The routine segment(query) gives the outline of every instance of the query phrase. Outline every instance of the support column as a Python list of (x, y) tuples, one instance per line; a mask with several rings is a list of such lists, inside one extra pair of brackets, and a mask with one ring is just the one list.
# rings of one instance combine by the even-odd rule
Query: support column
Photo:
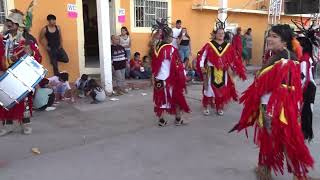
[(225, 21), (227, 17), (227, 16), (228, 0), (219, 0), (219, 4), (218, 17), (221, 21)]
[(112, 80), (112, 71), (111, 50), (111, 40), (110, 29), (109, 8), (109, 1), (107, 0), (97, 0), (97, 16), (98, 22), (99, 52), (100, 60), (101, 80), (104, 88), (107, 92), (108, 93), (112, 93), (113, 89)]

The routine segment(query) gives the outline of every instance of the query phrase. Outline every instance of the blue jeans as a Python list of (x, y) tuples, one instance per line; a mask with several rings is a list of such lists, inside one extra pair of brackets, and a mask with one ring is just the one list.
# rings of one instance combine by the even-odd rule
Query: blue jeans
[(179, 50), (180, 57), (183, 63), (185, 63), (185, 58), (188, 58), (190, 53), (190, 46), (181, 46), (180, 45)]
[(130, 50), (126, 50), (126, 56), (128, 61), (127, 62), (127, 66), (125, 72), (125, 77), (128, 78), (130, 77), (130, 67), (129, 63), (131, 58), (131, 50), (129, 49)]

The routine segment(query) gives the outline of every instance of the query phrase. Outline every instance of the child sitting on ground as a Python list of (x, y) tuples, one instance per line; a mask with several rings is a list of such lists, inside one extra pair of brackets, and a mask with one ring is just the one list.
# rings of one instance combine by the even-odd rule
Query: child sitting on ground
[(95, 79), (90, 79), (88, 82), (88, 90), (87, 95), (90, 95), (93, 100), (91, 103), (92, 104), (99, 104), (97, 103), (101, 102), (105, 101), (106, 97), (106, 94), (103, 88), (97, 83)]
[(34, 108), (40, 111), (45, 111), (43, 110), (50, 111), (55, 110), (56, 108), (52, 106), (54, 102), (55, 98), (55, 93), (54, 95), (53, 89), (49, 88), (49, 80), (46, 78), (44, 78), (39, 84), (36, 89), (34, 98), (33, 103)]
[(49, 82), (49, 86), (53, 88), (55, 95), (57, 101), (61, 100), (65, 100), (67, 92), (68, 93), (70, 93), (71, 98), (71, 102), (74, 102), (74, 98), (73, 95), (70, 85), (68, 81), (69, 77), (69, 74), (66, 72), (61, 72), (57, 75), (59, 76), (55, 76), (48, 78)]
[(139, 79), (146, 79), (150, 78), (146, 72), (142, 62), (140, 59), (140, 54), (141, 53), (137, 52), (134, 54), (134, 58), (130, 60), (130, 75), (132, 78)]
[(150, 57), (148, 56), (144, 56), (142, 60), (142, 64), (146, 73), (149, 78), (151, 78), (152, 70), (151, 71), (151, 66)]
[(86, 92), (87, 94), (88, 88), (88, 76), (87, 74), (83, 74), (80, 78), (79, 77), (75, 83), (76, 91), (78, 92), (78, 96), (82, 98), (85, 97)]

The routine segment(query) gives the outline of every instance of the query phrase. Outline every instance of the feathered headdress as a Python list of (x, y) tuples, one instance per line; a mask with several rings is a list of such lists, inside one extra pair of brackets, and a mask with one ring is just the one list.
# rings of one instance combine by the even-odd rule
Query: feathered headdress
[(291, 19), (291, 20), (294, 24), (299, 30), (297, 33), (299, 33), (303, 35), (312, 45), (318, 46), (320, 45), (317, 40), (316, 35), (317, 32), (319, 32), (319, 27), (316, 27), (316, 23), (312, 22), (310, 26), (307, 28), (306, 29), (306, 24), (312, 19), (310, 18), (309, 18), (304, 22), (302, 18), (302, 16), (300, 20), (301, 21)]
[(226, 27), (226, 22), (228, 18), (228, 17), (223, 21), (222, 21), (218, 18), (217, 17), (216, 24), (216, 30), (221, 29), (223, 29), (223, 31)]
[(28, 7), (24, 21), (26, 31), (30, 31), (31, 27), (32, 27), (33, 13), (33, 9), (36, 3), (36, 0), (32, 0)]
[(155, 31), (156, 32), (161, 33), (161, 34), (160, 38), (163, 39), (167, 37), (171, 37), (171, 33), (172, 31), (168, 24), (168, 18), (161, 18), (163, 19), (156, 20), (154, 25), (152, 25), (152, 31), (151, 35), (153, 35)]

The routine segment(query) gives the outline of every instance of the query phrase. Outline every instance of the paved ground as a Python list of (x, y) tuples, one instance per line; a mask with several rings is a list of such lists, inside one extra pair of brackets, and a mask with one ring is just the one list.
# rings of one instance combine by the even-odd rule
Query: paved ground
[[(208, 117), (202, 116), (200, 108), (200, 85), (189, 86), (188, 100), (193, 110), (192, 114), (183, 116), (191, 123), (187, 126), (181, 127), (170, 126), (165, 128), (156, 128), (156, 120), (152, 112), (151, 89), (132, 91), (127, 95), (119, 97), (120, 101), (110, 101), (97, 105), (91, 105), (88, 100), (83, 100), (75, 105), (65, 104), (59, 105), (58, 110), (51, 112), (36, 112), (33, 123), (34, 132), (31, 136), (26, 136), (16, 133), (0, 138), (0, 180), (95, 180), (113, 179), (118, 180), (196, 180), (206, 180), (210, 179), (217, 180), (248, 180), (255, 179), (253, 169), (256, 163), (258, 151), (252, 141), (252, 136), (247, 139), (244, 134), (228, 134), (227, 132), (234, 124), (238, 120), (241, 106), (234, 103), (229, 106), (224, 117), (219, 117), (213, 114)], [(315, 140), (309, 145), (317, 163), (311, 174), (320, 177), (320, 156), (318, 152), (320, 145), (320, 136), (319, 125), (320, 109), (315, 107)], [(40, 149), (42, 155), (35, 155), (31, 153), (32, 146)], [(250, 81), (238, 84), (240, 92), (248, 85)], [(292, 179), (288, 174), (274, 179), (278, 180)], [(317, 103), (319, 108), (319, 93), (317, 93)], [(142, 93), (148, 93), (144, 97)]]

